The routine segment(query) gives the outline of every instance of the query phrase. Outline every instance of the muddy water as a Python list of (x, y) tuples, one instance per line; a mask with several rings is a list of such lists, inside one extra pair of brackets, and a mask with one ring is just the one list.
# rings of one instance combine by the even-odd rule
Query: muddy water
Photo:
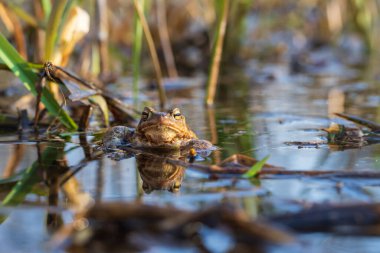
[[(332, 120), (341, 123), (345, 121), (330, 118), (332, 112), (347, 112), (375, 121), (380, 118), (378, 110), (380, 100), (379, 85), (375, 80), (364, 76), (364, 71), (344, 69), (336, 73), (305, 75), (289, 75), (288, 69), (281, 65), (261, 66), (253, 61), (245, 70), (231, 69), (229, 77), (224, 79), (220, 88), (218, 100), (214, 108), (205, 110), (202, 101), (203, 91), (199, 89), (179, 93), (171, 92), (172, 104), (180, 105), (187, 120), (199, 137), (211, 140), (221, 148), (199, 163), (216, 163), (235, 153), (240, 153), (260, 159), (270, 154), (268, 163), (288, 169), (307, 170), (378, 170), (380, 166), (380, 144), (342, 151), (332, 150), (326, 144), (303, 148), (285, 144), (294, 141), (304, 141), (325, 142), (325, 133), (320, 129), (328, 126)], [(378, 180), (350, 179), (316, 179), (304, 177), (288, 177), (250, 181), (225, 179), (209, 180), (208, 176), (190, 168), (178, 176), (181, 186), (179, 191), (174, 193), (167, 190), (154, 190), (153, 186), (148, 189), (141, 178), (149, 180), (156, 171), (139, 171), (137, 157), (116, 161), (106, 156), (86, 164), (80, 169), (76, 167), (86, 155), (79, 143), (79, 136), (73, 136), (63, 149), (71, 170), (78, 169), (74, 177), (77, 188), (78, 202), (96, 201), (132, 201), (138, 199), (144, 202), (160, 205), (169, 204), (180, 208), (196, 210), (222, 201), (232, 203), (245, 211), (252, 218), (268, 215), (299, 211), (306, 203), (347, 203), (357, 201), (367, 202), (380, 201), (380, 190)], [(0, 252), (50, 252), (51, 233), (59, 222), (68, 223), (73, 219), (69, 194), (60, 192), (58, 200), (49, 202), (46, 189), (28, 194), (18, 207), (1, 208), (0, 212), (6, 217), (0, 227)], [(356, 252), (375, 252), (380, 246), (380, 239), (373, 237), (349, 237), (318, 233), (297, 235), (299, 240), (293, 245), (270, 247), (268, 252)], [(42, 150), (51, 144), (21, 143), (25, 150), (16, 160), (20, 160), (15, 173), (31, 166), (38, 158), (37, 144)], [(0, 140), (5, 142), (0, 147), (0, 168), (4, 168), (17, 145), (8, 141), (18, 141), (18, 135), (3, 135)], [(47, 226), (48, 213), (58, 215), (56, 222)], [(209, 246), (216, 251), (228, 249), (228, 245), (216, 245)], [(10, 188), (1, 191), (2, 198), (6, 195)], [(54, 181), (47, 177), (48, 185), (54, 185)], [(47, 172), (40, 172), (36, 174), (42, 178)], [(344, 187), (338, 189), (337, 184), (344, 182)], [(1, 174), (8, 173), (2, 169)]]

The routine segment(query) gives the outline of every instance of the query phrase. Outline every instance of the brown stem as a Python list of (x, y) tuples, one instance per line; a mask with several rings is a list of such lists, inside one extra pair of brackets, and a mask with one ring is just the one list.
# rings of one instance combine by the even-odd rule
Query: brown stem
[(15, 13), (9, 8), (2, 3), (0, 3), (0, 18), (3, 22), (8, 31), (13, 34), (18, 52), (25, 60), (27, 55), (26, 52), (26, 47), (24, 34), (21, 23)]
[(177, 68), (176, 70), (175, 62), (172, 49), (171, 47), (170, 38), (168, 30), (167, 21), (166, 17), (165, 0), (158, 0), (157, 3), (157, 12), (158, 30), (161, 44), (164, 54), (164, 58), (168, 69), (168, 73), (169, 77), (176, 78), (178, 77)]
[(107, 5), (107, 0), (96, 0), (96, 10), (95, 21), (97, 37), (97, 41), (99, 49), (100, 63), (100, 74), (101, 76), (109, 72), (108, 46), (108, 28)]
[(227, 23), (228, 13), (229, 0), (224, 0), (222, 7), (222, 16), (218, 22), (218, 26), (214, 46), (213, 44), (212, 60), (210, 66), (210, 70), (207, 83), (207, 87), (206, 104), (209, 105), (213, 105), (215, 96), (217, 83), (220, 67), (220, 63), (222, 55), (223, 44), (226, 30)]
[(158, 88), (159, 97), (160, 101), (160, 106), (162, 110), (165, 106), (166, 102), (166, 96), (164, 87), (162, 79), (162, 73), (159, 62), (156, 50), (154, 44), (153, 40), (148, 24), (146, 20), (143, 12), (140, 5), (137, 0), (133, 0), (134, 5), (144, 31), (145, 37), (147, 41), (153, 64), (155, 70)]

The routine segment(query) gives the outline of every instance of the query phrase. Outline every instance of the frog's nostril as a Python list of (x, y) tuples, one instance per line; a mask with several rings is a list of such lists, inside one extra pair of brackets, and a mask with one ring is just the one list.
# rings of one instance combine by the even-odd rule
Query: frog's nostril
[(158, 121), (159, 121), (160, 124), (163, 124), (165, 121), (165, 117), (164, 116), (160, 116)]

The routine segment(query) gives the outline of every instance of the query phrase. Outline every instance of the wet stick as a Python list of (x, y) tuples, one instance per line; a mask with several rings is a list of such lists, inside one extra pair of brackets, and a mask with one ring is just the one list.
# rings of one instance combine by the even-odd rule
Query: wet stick
[(220, 66), (220, 62), (222, 57), (223, 43), (225, 35), (228, 16), (228, 12), (229, 0), (223, 0), (221, 4), (220, 12), (221, 16), (219, 18), (214, 42), (212, 50), (212, 56), (208, 78), (207, 85), (207, 90), (206, 101), (205, 101), (208, 106), (213, 105), (215, 96)]
[(153, 65), (155, 70), (158, 88), (159, 97), (160, 101), (160, 105), (161, 109), (163, 109), (166, 103), (166, 98), (165, 91), (162, 79), (162, 74), (158, 59), (157, 52), (156, 52), (153, 40), (150, 30), (141, 7), (137, 0), (133, 1), (135, 7), (136, 13), (137, 13), (143, 29), (147, 42), (151, 56)]

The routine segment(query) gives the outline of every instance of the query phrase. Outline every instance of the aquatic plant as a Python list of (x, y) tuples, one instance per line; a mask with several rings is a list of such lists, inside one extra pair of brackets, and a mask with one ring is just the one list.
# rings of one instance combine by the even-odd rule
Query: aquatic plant
[[(134, 36), (132, 52), (132, 56), (133, 88), (133, 97), (135, 102), (139, 101), (138, 100), (138, 93), (139, 89), (138, 84), (140, 75), (141, 67), (140, 68), (141, 60), (142, 42), (143, 34), (143, 30), (142, 25), (139, 18), (138, 17), (137, 13), (135, 11), (134, 20), (133, 18), (134, 24)], [(143, 11), (145, 8), (145, 0), (140, 0), (139, 3)]]
[(148, 46), (152, 61), (155, 71), (156, 75), (156, 79), (158, 90), (159, 97), (160, 101), (160, 107), (163, 109), (166, 103), (166, 96), (163, 82), (162, 77), (162, 73), (159, 61), (152, 36), (149, 27), (142, 9), (141, 6), (137, 0), (133, 0), (136, 12), (138, 16), (142, 26)]
[(229, 4), (229, 0), (223, 0), (218, 2), (217, 0), (216, 5), (220, 5), (218, 9), (219, 18), (218, 18), (216, 31), (213, 45), (212, 50), (212, 59), (210, 63), (208, 78), (207, 83), (207, 91), (205, 101), (207, 105), (212, 105), (214, 102), (219, 73), (220, 63), (222, 56), (223, 46), (223, 42), (226, 30), (228, 14)]
[[(0, 36), (0, 58), (9, 68), (22, 82), (27, 89), (34, 95), (37, 96), (36, 83), (39, 82), (39, 77), (37, 72), (36, 74), (36, 68), (33, 69), (31, 64), (30, 64), (24, 60), (6, 39), (1, 33)], [(47, 109), (53, 116), (58, 118), (64, 126), (71, 130), (77, 129), (77, 125), (73, 120), (67, 113), (58, 103), (50, 91), (45, 87), (42, 89), (41, 102), (45, 105)]]
[(268, 155), (261, 160), (257, 162), (246, 172), (241, 176), (244, 178), (252, 178), (256, 176), (261, 170), (269, 158), (270, 156)]

